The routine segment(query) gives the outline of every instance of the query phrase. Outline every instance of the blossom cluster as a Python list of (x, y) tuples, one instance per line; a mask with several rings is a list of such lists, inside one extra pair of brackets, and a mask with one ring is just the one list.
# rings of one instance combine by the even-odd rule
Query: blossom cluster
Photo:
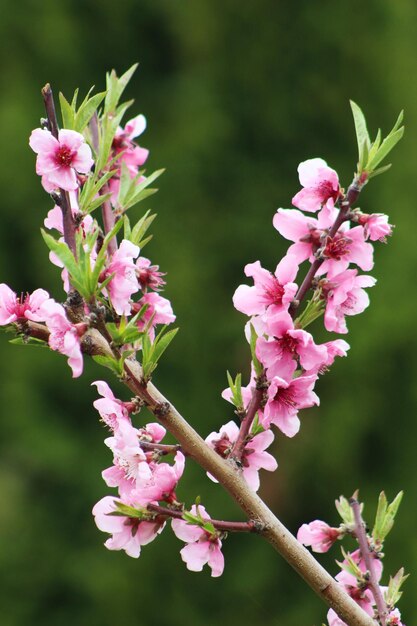
[[(139, 429), (133, 427), (128, 410), (136, 411), (135, 402), (125, 403), (117, 399), (105, 381), (95, 381), (95, 385), (102, 397), (93, 403), (103, 421), (110, 429), (113, 436), (106, 438), (105, 443), (113, 453), (113, 465), (101, 473), (108, 487), (118, 488), (118, 499), (107, 495), (94, 506), (93, 513), (98, 529), (113, 535), (104, 543), (109, 550), (124, 550), (129, 556), (138, 557), (142, 546), (150, 542), (162, 531), (171, 512), (183, 513), (183, 504), (178, 502), (175, 490), (184, 470), (185, 458), (181, 450), (176, 450), (173, 465), (160, 461), (163, 456), (177, 447), (161, 444), (167, 430), (158, 423), (150, 423)], [(182, 558), (190, 571), (200, 571), (207, 562), (214, 576), (221, 576), (224, 566), (224, 560), (221, 550), (221, 535), (208, 525), (210, 519), (204, 507), (193, 505), (189, 514), (196, 517), (197, 524), (190, 524), (182, 519), (172, 519), (172, 528), (176, 536), (187, 544), (181, 551)], [(153, 515), (147, 508), (149, 504), (157, 505), (161, 503), (172, 507), (166, 510), (166, 515)]]
[[(369, 271), (373, 266), (373, 246), (370, 241), (383, 240), (393, 232), (386, 215), (380, 214), (364, 214), (353, 206), (341, 187), (337, 173), (319, 157), (302, 162), (298, 168), (301, 190), (293, 197), (292, 202), (296, 209), (278, 209), (272, 224), (282, 236), (293, 242), (273, 273), (262, 267), (260, 260), (246, 265), (244, 274), (253, 280), (253, 286), (240, 285), (233, 296), (234, 308), (250, 317), (246, 330), (248, 339), (256, 338), (253, 352), (252, 375), (248, 387), (233, 391), (231, 387), (225, 390), (223, 397), (236, 405), (237, 412), (244, 421), (257, 388), (264, 389), (252, 418), (256, 416), (252, 429), (247, 432), (240, 461), (243, 467), (243, 475), (255, 490), (260, 486), (257, 472), (261, 467), (273, 471), (277, 465), (264, 449), (272, 443), (274, 436), (270, 429), (272, 424), (288, 437), (296, 436), (300, 427), (299, 410), (319, 404), (319, 399), (314, 389), (319, 376), (327, 371), (337, 356), (345, 356), (350, 345), (341, 338), (317, 344), (306, 326), (324, 313), (325, 330), (342, 334), (347, 333), (346, 317), (362, 312), (369, 305), (369, 298), (365, 288), (375, 285), (375, 279), (367, 274), (360, 274), (358, 270)], [(212, 433), (206, 441), (222, 456), (233, 456), (235, 443), (239, 436), (239, 427), (233, 422), (229, 422), (217, 433)], [(299, 285), (300, 265), (306, 261), (311, 267), (304, 281), (311, 279), (306, 289)], [(310, 288), (313, 294), (303, 311), (299, 314), (300, 300)]]
[[(87, 97), (77, 109), (77, 91), (70, 103), (60, 94), (63, 129), (59, 130), (50, 85), (42, 89), (48, 118), (30, 136), (29, 145), (36, 154), (36, 171), (43, 187), (55, 203), (44, 220), (43, 236), (52, 263), (60, 268), (66, 302), (57, 302), (43, 289), (19, 296), (5, 283), (0, 284), (0, 325), (16, 330), (19, 342), (48, 341), (50, 348), (66, 356), (74, 378), (83, 374), (83, 354), (88, 353), (114, 373), (138, 395), (128, 401), (119, 400), (104, 380), (94, 382), (100, 397), (93, 404), (110, 433), (104, 442), (112, 454), (112, 465), (101, 473), (106, 486), (118, 492), (102, 498), (92, 509), (97, 527), (109, 535), (104, 546), (138, 558), (142, 547), (155, 539), (169, 523), (178, 539), (186, 544), (179, 552), (189, 571), (201, 571), (206, 563), (215, 578), (225, 569), (221, 545), (228, 531), (258, 531), (263, 521), (227, 522), (211, 519), (197, 496), (189, 511), (177, 495), (177, 488), (184, 471), (187, 451), (198, 459), (186, 437), (177, 439), (184, 445), (165, 443), (166, 429), (157, 421), (136, 427), (131, 419), (146, 404), (159, 419), (164, 403), (157, 405), (147, 386), (158, 361), (177, 331), (165, 328), (176, 320), (169, 300), (160, 295), (165, 283), (163, 272), (141, 253), (149, 238), (144, 236), (154, 217), (147, 212), (133, 226), (126, 212), (153, 192), (149, 186), (162, 171), (148, 175), (143, 168), (150, 152), (136, 142), (146, 128), (146, 117), (137, 114), (122, 127), (121, 120), (130, 103), (118, 103), (135, 66), (118, 79), (114, 72), (108, 75), (106, 92)], [(301, 189), (292, 197), (293, 209), (278, 209), (273, 219), (274, 228), (291, 244), (273, 273), (262, 267), (259, 260), (245, 266), (245, 273), (254, 285), (240, 285), (233, 296), (234, 307), (249, 318), (244, 330), (251, 349), (251, 376), (248, 386), (242, 387), (240, 374), (233, 380), (228, 372), (229, 387), (223, 391), (223, 398), (233, 404), (240, 423), (232, 419), (198, 443), (214, 462), (200, 465), (217, 468), (216, 463), (242, 476), (239, 495), (260, 489), (259, 470), (275, 471), (279, 463), (267, 450), (274, 440), (273, 425), (288, 437), (294, 437), (300, 429), (299, 411), (320, 404), (315, 384), (339, 356), (346, 356), (350, 344), (340, 337), (319, 344), (306, 328), (322, 315), (326, 332), (347, 334), (346, 317), (363, 312), (370, 302), (367, 290), (377, 282), (367, 273), (373, 269), (373, 242), (385, 242), (392, 231), (388, 216), (380, 213), (365, 214), (355, 206), (359, 193), (370, 177), (387, 169), (376, 167), (402, 136), (401, 114), (387, 140), (370, 142), (363, 116), (352, 103), (359, 146), (358, 172), (346, 193), (336, 172), (318, 157), (302, 162), (298, 168)], [(385, 598), (384, 626), (403, 626), (397, 605), (404, 576), (401, 569), (386, 588), (380, 586), (383, 541), (390, 530), (401, 496), (389, 505), (381, 494), (374, 534), (363, 537), (349, 505), (343, 498), (336, 504), (344, 522), (337, 528), (318, 520), (301, 526), (297, 539), (317, 552), (325, 552), (338, 540), (349, 534), (358, 540), (360, 549), (344, 555), (337, 581), (370, 616), (381, 617), (381, 597)], [(345, 625), (331, 608), (328, 614), (329, 626)], [(214, 482), (222, 478), (220, 469), (216, 476), (207, 474)], [(299, 267), (308, 266), (302, 281)], [(92, 213), (101, 208), (101, 221)], [(163, 459), (173, 454), (172, 464)], [(216, 454), (229, 462), (221, 463)]]
[[(384, 606), (386, 626), (405, 626), (401, 619), (401, 613), (395, 605), (401, 596), (400, 588), (406, 578), (402, 569), (395, 576), (391, 578), (388, 587), (380, 584), (383, 571), (383, 542), (390, 529), (402, 495), (398, 495), (395, 501), (388, 507), (386, 502), (385, 495), (381, 493), (376, 523), (372, 533), (367, 534), (356, 524), (348, 501), (343, 496), (335, 502), (337, 509), (343, 520), (339, 527), (331, 527), (325, 521), (315, 520), (300, 527), (297, 534), (297, 539), (303, 544), (310, 547), (314, 552), (321, 553), (327, 552), (337, 540), (341, 540), (350, 535), (359, 542), (359, 532), (364, 532), (364, 543), (370, 560), (366, 563), (363, 547), (350, 552), (342, 550), (343, 560), (338, 563), (340, 571), (335, 577), (336, 581), (359, 606), (372, 618), (379, 619), (381, 606), (377, 606), (376, 592), (373, 584), (377, 586)], [(345, 622), (340, 619), (334, 610), (329, 609), (327, 616), (329, 626), (346, 626)], [(369, 569), (369, 565), (372, 570), (372, 575)]]

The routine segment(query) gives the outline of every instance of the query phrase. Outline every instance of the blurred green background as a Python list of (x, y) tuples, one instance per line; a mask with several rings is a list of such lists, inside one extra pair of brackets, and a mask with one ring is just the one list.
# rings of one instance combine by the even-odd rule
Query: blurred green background
[[(327, 1), (147, 0), (20, 0), (1, 0), (0, 43), (1, 229), (0, 256), (1, 278), (19, 292), (42, 286), (61, 299), (59, 272), (48, 263), (46, 249), (37, 233), (51, 204), (34, 172), (35, 156), (28, 147), (28, 136), (43, 114), (40, 89), (47, 81), (70, 97), (75, 87), (104, 86), (104, 72), (114, 67), (120, 73), (137, 60), (142, 64), (127, 92), (137, 100), (132, 115), (143, 111), (149, 124), (141, 143), (151, 150), (149, 168), (167, 167), (158, 192), (145, 206), (158, 212), (153, 241), (144, 251), (168, 273), (167, 296), (172, 299), (180, 331), (156, 375), (156, 382), (204, 436), (232, 417), (231, 409), (220, 397), (227, 369), (248, 374), (248, 349), (243, 337), (244, 317), (233, 309), (230, 297), (243, 279), (243, 265), (258, 259), (272, 270), (287, 246), (270, 224), (277, 206), (287, 206), (299, 187), (296, 168), (300, 161), (320, 155), (339, 172), (343, 185), (350, 183), (356, 161), (356, 146), (348, 99), (355, 99), (365, 110), (372, 135), (380, 124), (388, 132), (401, 108), (406, 112), (406, 136), (392, 156), (393, 169), (367, 186), (359, 203), (366, 212), (387, 212), (397, 227), (389, 245), (377, 245), (375, 275), (379, 282), (371, 293), (372, 307), (349, 321), (351, 352), (318, 384), (322, 407), (303, 412), (301, 434), (293, 440), (277, 435), (275, 449), (281, 467), (275, 475), (264, 474), (261, 495), (294, 533), (302, 522), (320, 518), (337, 523), (333, 500), (360, 487), (370, 522), (381, 488), (392, 498), (402, 487), (407, 492), (395, 529), (386, 544), (386, 576), (403, 566), (413, 573), (400, 607), (408, 625), (417, 617), (412, 590), (417, 569), (416, 443), (415, 396), (416, 355), (415, 336), (417, 101), (417, 4), (412, 0)], [(104, 535), (96, 530), (90, 511), (95, 502), (108, 492), (99, 473), (112, 462), (109, 450), (102, 443), (105, 433), (91, 404), (96, 397), (91, 381), (111, 375), (88, 362), (84, 378), (72, 382), (66, 360), (44, 350), (11, 346), (4, 335), (1, 345), (0, 540), (0, 622), (2, 626), (101, 626), (143, 624), (154, 626), (245, 625), (319, 626), (327, 610), (283, 560), (258, 537), (230, 536), (225, 545), (226, 569), (220, 580), (188, 572), (179, 557), (180, 543), (169, 530), (143, 551), (139, 561), (103, 548)], [(178, 494), (189, 502), (199, 493), (212, 516), (239, 519), (236, 505), (190, 461)], [(335, 574), (339, 548), (319, 559)], [(115, 392), (128, 399), (121, 387), (114, 383)]]

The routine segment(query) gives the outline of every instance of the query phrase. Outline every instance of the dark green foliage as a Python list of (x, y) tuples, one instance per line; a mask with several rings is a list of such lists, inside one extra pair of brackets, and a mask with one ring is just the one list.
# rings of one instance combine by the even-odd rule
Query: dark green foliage
[[(97, 94), (105, 89), (105, 73), (114, 67), (119, 75), (139, 59), (140, 65), (123, 98), (136, 98), (125, 119), (142, 111), (149, 121), (141, 142), (151, 150), (148, 172), (166, 166), (159, 193), (129, 210), (132, 219), (148, 209), (159, 214), (151, 229), (155, 237), (144, 253), (168, 273), (166, 295), (172, 300), (180, 331), (155, 372), (154, 381), (205, 436), (233, 417), (233, 407), (220, 398), (225, 371), (242, 372), (242, 385), (249, 379), (248, 348), (243, 336), (244, 316), (232, 309), (233, 290), (244, 280), (243, 265), (258, 259), (273, 270), (287, 246), (270, 224), (277, 206), (287, 207), (298, 188), (297, 163), (319, 155), (338, 171), (346, 188), (356, 168), (357, 146), (348, 99), (358, 102), (366, 114), (370, 133), (389, 128), (401, 108), (405, 108), (406, 135), (390, 156), (391, 171), (369, 182), (360, 199), (362, 211), (387, 212), (397, 227), (389, 244), (377, 246), (375, 275), (380, 282), (371, 292), (371, 309), (349, 321), (351, 350), (318, 385), (322, 407), (303, 412), (301, 433), (293, 440), (277, 436), (278, 472), (262, 476), (262, 494), (291, 530), (317, 517), (338, 524), (333, 500), (360, 487), (370, 524), (374, 520), (376, 498), (383, 488), (390, 502), (401, 488), (406, 493), (393, 530), (386, 540), (386, 580), (403, 566), (414, 574), (417, 570), (415, 441), (417, 436), (415, 381), (416, 375), (415, 317), (416, 217), (415, 195), (416, 143), (417, 4), (412, 0), (353, 2), (198, 0), (177, 3), (172, 0), (43, 0), (3, 0), (0, 39), (2, 65), (0, 98), (1, 180), (0, 280), (20, 292), (44, 286), (57, 300), (62, 297), (59, 270), (51, 266), (39, 229), (51, 205), (34, 171), (35, 157), (26, 142), (43, 113), (40, 89), (47, 82), (70, 98), (77, 86), (83, 96), (93, 83)], [(0, 621), (3, 626), (106, 626), (136, 624), (155, 626), (210, 626), (219, 625), (309, 626), (322, 623), (327, 609), (266, 543), (256, 536), (230, 536), (225, 543), (226, 569), (222, 579), (187, 572), (178, 554), (182, 544), (167, 530), (137, 560), (107, 550), (89, 512), (96, 501), (109, 492), (99, 474), (112, 460), (102, 441), (107, 434), (91, 404), (97, 392), (88, 384), (99, 377), (111, 381), (112, 373), (89, 361), (84, 378), (73, 381), (65, 359), (57, 354), (11, 345), (4, 334), (1, 349), (2, 410), (0, 454)], [(190, 507), (197, 493), (213, 518), (242, 519), (236, 506), (189, 461), (178, 494)], [(400, 604), (406, 624), (415, 621), (414, 598), (408, 581)], [(334, 573), (337, 551), (319, 558)], [(127, 401), (130, 395), (113, 381), (114, 392)], [(135, 417), (142, 424), (144, 412)]]

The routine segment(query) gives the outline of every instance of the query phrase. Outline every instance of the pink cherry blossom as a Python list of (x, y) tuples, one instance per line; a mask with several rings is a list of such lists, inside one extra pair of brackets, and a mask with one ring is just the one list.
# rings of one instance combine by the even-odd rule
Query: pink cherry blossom
[(110, 514), (117, 510), (114, 497), (106, 496), (99, 501), (92, 510), (97, 527), (102, 531), (113, 535), (103, 544), (110, 550), (123, 550), (131, 557), (138, 558), (141, 551), (141, 546), (150, 543), (163, 529), (164, 525), (159, 522), (142, 520), (125, 516), (113, 515)]
[(83, 358), (80, 343), (81, 337), (87, 328), (85, 324), (74, 325), (67, 319), (64, 307), (53, 300), (49, 299), (44, 302), (41, 307), (41, 313), (50, 332), (48, 342), (51, 349), (60, 352), (68, 357), (68, 363), (73, 372), (73, 377), (79, 377), (83, 370)]
[(158, 324), (169, 324), (175, 321), (176, 317), (173, 312), (171, 304), (169, 300), (161, 296), (155, 292), (146, 292), (141, 299), (132, 306), (132, 312), (139, 312), (143, 306), (148, 305), (142, 317), (138, 321), (138, 327), (140, 331), (147, 327), (152, 341), (155, 335), (154, 327)]
[(83, 136), (76, 131), (64, 129), (59, 131), (57, 140), (48, 130), (38, 128), (32, 131), (29, 142), (31, 148), (37, 153), (36, 168), (37, 174), (42, 176), (42, 184), (45, 190), (49, 192), (59, 188), (70, 191), (78, 188), (76, 172), (88, 173), (93, 165), (93, 161), (90, 147), (86, 144)]
[(30, 320), (40, 322), (45, 320), (44, 314), (40, 307), (49, 299), (49, 295), (44, 289), (37, 289), (31, 294), (22, 294), (18, 297), (4, 282), (0, 286), (0, 325), (6, 325), (19, 320)]
[(96, 385), (98, 392), (102, 397), (94, 401), (93, 405), (99, 413), (103, 421), (112, 431), (116, 430), (121, 420), (125, 420), (130, 421), (129, 415), (124, 403), (120, 400), (116, 399), (108, 384), (104, 381), (96, 381), (91, 384)]
[(101, 279), (103, 280), (110, 275), (115, 274), (105, 289), (107, 289), (112, 303), (115, 310), (118, 315), (130, 315), (131, 309), (131, 304), (130, 300), (131, 296), (139, 290), (139, 284), (136, 275), (136, 268), (133, 260), (139, 255), (139, 247), (127, 240), (123, 240), (118, 249), (112, 256), (106, 269), (102, 274)]
[(136, 262), (136, 274), (142, 291), (146, 290), (149, 288), (156, 291), (161, 290), (165, 284), (165, 280), (162, 278), (165, 274), (159, 271), (159, 265), (152, 265), (150, 260), (144, 257), (139, 257)]
[(120, 126), (116, 131), (112, 146), (113, 155), (122, 154), (116, 163), (124, 162), (127, 166), (132, 176), (137, 176), (138, 168), (144, 164), (148, 157), (149, 151), (137, 145), (132, 139), (142, 134), (146, 128), (146, 120), (143, 115), (139, 115), (127, 122), (123, 130)]
[(296, 259), (296, 263), (299, 264), (308, 259), (313, 262), (315, 258), (314, 255), (317, 250), (322, 247), (329, 228), (331, 227), (337, 214), (336, 208), (331, 215), (326, 213), (320, 212), (317, 219), (306, 215), (295, 209), (284, 209), (280, 208), (274, 216), (273, 221), (273, 225), (284, 238), (294, 242), (288, 250), (288, 255), (293, 255)]
[(140, 503), (147, 504), (151, 502), (164, 501), (169, 503), (176, 500), (175, 489), (183, 473), (185, 465), (185, 456), (179, 451), (175, 454), (174, 465), (170, 465), (167, 463), (158, 463), (153, 465), (151, 473), (147, 476), (139, 475), (136, 481), (136, 487), (134, 492), (134, 496)]
[(313, 391), (314, 384), (318, 378), (314, 375), (307, 376), (303, 375), (288, 382), (282, 378), (277, 376), (271, 380), (268, 390), (268, 400), (264, 409), (264, 416), (263, 425), (275, 424), (287, 437), (292, 437), (299, 431), (300, 425), (300, 421), (297, 414), (299, 410), (319, 404), (319, 398)]
[(298, 531), (297, 536), (297, 540), (305, 546), (310, 546), (314, 552), (321, 553), (327, 552), (337, 539), (338, 540), (343, 534), (339, 529), (331, 527), (321, 520), (316, 520), (308, 524), (303, 524)]
[(113, 487), (118, 487), (120, 495), (124, 498), (130, 498), (134, 490), (139, 479), (146, 480), (150, 479), (152, 474), (152, 470), (149, 464), (145, 453), (142, 449), (139, 442), (139, 431), (134, 428), (128, 420), (120, 420), (113, 436), (106, 439), (105, 444), (113, 451), (113, 466), (105, 470), (102, 474), (103, 478), (108, 486)]
[(401, 621), (401, 615), (399, 610), (398, 609), (394, 609), (388, 614), (386, 622), (387, 626), (405, 626)]
[(291, 255), (287, 255), (278, 264), (274, 274), (262, 268), (259, 261), (246, 265), (245, 270), (246, 276), (254, 278), (254, 286), (241, 285), (237, 289), (233, 297), (233, 302), (236, 309), (248, 315), (263, 314), (272, 304), (279, 309), (287, 309), (294, 297), (297, 291), (297, 285), (293, 282), (297, 274), (298, 266), (296, 257)]
[(348, 331), (345, 319), (347, 315), (355, 315), (364, 311), (369, 304), (369, 297), (363, 288), (375, 286), (376, 279), (367, 275), (358, 275), (357, 269), (350, 269), (333, 276), (329, 279), (320, 281), (323, 296), (326, 301), (326, 306), (324, 318), (325, 327), (328, 331), (346, 334)]
[[(176, 536), (187, 544), (180, 552), (182, 558), (189, 570), (197, 572), (202, 571), (204, 565), (208, 564), (212, 571), (212, 577), (219, 577), (223, 573), (224, 567), (224, 558), (221, 551), (222, 543), (217, 533), (214, 535), (195, 525), (191, 525), (183, 520), (175, 519), (172, 522), (172, 528)], [(204, 520), (211, 520), (204, 507), (199, 504), (198, 508), (194, 504), (190, 512), (195, 515), (200, 514)]]
[(358, 223), (364, 227), (365, 238), (374, 241), (380, 241), (386, 244), (386, 237), (391, 236), (393, 227), (392, 225), (388, 223), (388, 216), (384, 214), (360, 214), (358, 218)]
[(327, 354), (326, 359), (323, 363), (318, 366), (314, 367), (310, 370), (305, 371), (307, 375), (316, 374), (324, 374), (333, 364), (337, 356), (338, 357), (343, 357), (347, 356), (347, 352), (350, 348), (349, 344), (345, 341), (341, 339), (338, 339), (321, 344), (326, 348)]
[(298, 167), (299, 179), (303, 189), (294, 196), (291, 203), (298, 208), (305, 211), (317, 211), (324, 205), (328, 204), (332, 207), (339, 196), (340, 190), (338, 175), (334, 170), (327, 166), (326, 162), (320, 158), (315, 158), (302, 162)]
[(145, 441), (152, 443), (159, 443), (163, 439), (166, 434), (166, 430), (163, 426), (158, 423), (150, 423), (143, 427), (138, 429), (139, 435), (139, 439)]
[(319, 369), (325, 362), (327, 358), (327, 347), (316, 345), (311, 334), (303, 330), (295, 328), (291, 316), (284, 310), (268, 317), (266, 323), (266, 330), (268, 335), (274, 338), (267, 340), (262, 337), (258, 337), (256, 348), (257, 357), (268, 370), (268, 379), (277, 376), (290, 380), (297, 367), (297, 358), (304, 370)]
[[(259, 476), (259, 470), (264, 469), (268, 471), (275, 471), (278, 466), (276, 459), (264, 450), (270, 446), (274, 439), (274, 436), (271, 430), (266, 430), (251, 438), (246, 444), (242, 456), (242, 474), (248, 484), (254, 491), (258, 490), (260, 485)], [(239, 428), (234, 421), (230, 421), (221, 428), (219, 432), (213, 432), (207, 436), (206, 441), (217, 453), (225, 458), (229, 455), (230, 451), (238, 436), (239, 432)], [(217, 483), (216, 479), (209, 474), (209, 477)]]
[(346, 222), (332, 238), (327, 236), (323, 241), (322, 256), (326, 259), (318, 270), (317, 274), (321, 275), (327, 273), (334, 275), (347, 269), (350, 263), (358, 265), (362, 270), (367, 271), (371, 270), (374, 264), (373, 257), (373, 245), (365, 242), (365, 232), (363, 226), (357, 226), (348, 230)]
[(340, 619), (333, 609), (330, 609), (327, 614), (328, 626), (348, 626), (345, 622)]

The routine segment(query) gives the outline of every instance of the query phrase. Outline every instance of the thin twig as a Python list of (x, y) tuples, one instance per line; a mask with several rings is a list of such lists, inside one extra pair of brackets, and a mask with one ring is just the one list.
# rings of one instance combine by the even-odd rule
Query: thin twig
[[(224, 521), (207, 518), (203, 518), (203, 521), (213, 525), (215, 529), (224, 532), (260, 532), (260, 526), (254, 522), (251, 521), (247, 522)], [(153, 504), (149, 504), (147, 507), (150, 511), (154, 512), (162, 516), (177, 519), (183, 519), (183, 511), (173, 509)]]
[(244, 450), (251, 427), (256, 414), (260, 408), (262, 403), (264, 392), (264, 376), (260, 376), (256, 381), (256, 384), (252, 390), (252, 395), (246, 413), (242, 420), (237, 438), (232, 447), (229, 458), (234, 461), (239, 465), (241, 463)]
[[(75, 258), (76, 257), (75, 224), (72, 213), (69, 195), (68, 191), (61, 189), (59, 191), (59, 205), (62, 211), (63, 221), (64, 239)], [(45, 106), (49, 129), (54, 138), (58, 140), (59, 130), (55, 108), (53, 93), (50, 85), (48, 82), (41, 90)]]
[(357, 540), (359, 544), (361, 555), (365, 562), (366, 567), (369, 573), (369, 586), (374, 598), (377, 608), (378, 615), (381, 626), (386, 626), (386, 618), (388, 613), (387, 606), (380, 588), (374, 565), (374, 559), (371, 553), (368, 541), (366, 534), (365, 525), (361, 515), (360, 505), (354, 494), (354, 496), (349, 501), (353, 511), (355, 522), (355, 532)]

